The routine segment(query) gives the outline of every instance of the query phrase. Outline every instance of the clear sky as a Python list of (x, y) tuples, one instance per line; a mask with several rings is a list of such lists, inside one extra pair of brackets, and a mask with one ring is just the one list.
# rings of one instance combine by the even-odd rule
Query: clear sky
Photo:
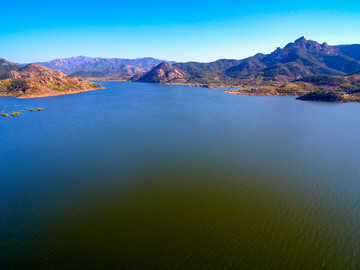
[(222, 58), (240, 59), (260, 52), (269, 53), (278, 47), (282, 47), (301, 36), (320, 42), (326, 42), (331, 45), (360, 43), (360, 1), (305, 0), (301, 1), (250, 1), (212, 0), (202, 1), (190, 0), (174, 1), (168, 0), (144, 1), (140, 0), (124, 1), (97, 0), (79, 1), (74, 0), (54, 1), (19, 1), (2, 1), (1, 6), (0, 33), (0, 57), (18, 63), (46, 61), (61, 57), (77, 56), (135, 58), (149, 56), (168, 60), (183, 61), (211, 61)]

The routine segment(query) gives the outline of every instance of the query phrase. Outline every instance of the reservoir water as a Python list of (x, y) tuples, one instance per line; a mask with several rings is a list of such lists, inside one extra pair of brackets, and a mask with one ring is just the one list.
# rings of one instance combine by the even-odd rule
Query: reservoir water
[(360, 269), (360, 107), (359, 103), (337, 104), (298, 101), (293, 97), (257, 97), (226, 94), (220, 90), (137, 83), (101, 82), (107, 89), (71, 95), (32, 99), (0, 98), (0, 111), (9, 112), (31, 107), (43, 107), (44, 111), (36, 112), (25, 111), (20, 117), (0, 117), (0, 269), (356, 269)]

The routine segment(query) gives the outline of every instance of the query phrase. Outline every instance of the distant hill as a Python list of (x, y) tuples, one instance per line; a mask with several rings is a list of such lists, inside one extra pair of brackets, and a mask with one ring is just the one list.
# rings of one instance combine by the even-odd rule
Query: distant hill
[[(57, 59), (47, 62), (41, 62), (35, 63), (43, 66), (60, 71), (66, 74), (83, 74), (80, 72), (102, 72), (106, 76), (111, 76), (125, 74), (133, 75), (144, 72), (149, 71), (153, 67), (157, 65), (162, 62), (167, 61), (149, 57), (145, 58), (132, 59), (114, 58), (95, 58), (89, 57), (79, 56), (77, 57), (65, 58), (61, 58)], [(172, 64), (176, 62), (170, 61), (168, 63)]]
[(30, 64), (21, 68), (8, 62), (5, 60), (7, 64), (12, 70), (8, 71), (9, 68), (3, 70), (0, 74), (3, 78), (0, 82), (0, 95), (6, 96), (25, 97), (37, 97), (58, 95), (74, 93), (102, 88), (101, 86), (89, 81), (84, 80), (79, 77), (68, 76), (61, 72), (35, 64)]
[(106, 73), (97, 71), (78, 71), (80, 72), (76, 72), (71, 75), (74, 76), (78, 76), (84, 78), (103, 78), (109, 76)]
[(126, 74), (131, 75), (133, 75), (145, 72), (151, 69), (149, 68), (139, 67), (132, 65), (122, 65), (118, 66), (108, 66), (100, 71), (109, 76)]
[(359, 71), (348, 74), (350, 75), (360, 75), (360, 69)]
[(3, 79), (7, 78), (9, 76), (9, 72), (12, 71), (16, 71), (20, 69), (20, 66), (12, 63), (2, 58), (0, 58), (0, 80)]
[(354, 45), (342, 45), (334, 46), (334, 48), (342, 54), (346, 55), (350, 57), (359, 61), (360, 61), (360, 45), (356, 44), (352, 44)]
[(105, 78), (117, 76), (127, 75), (131, 77), (135, 75), (136, 74), (143, 73), (151, 69), (144, 68), (140, 68), (135, 66), (129, 65), (122, 65), (118, 66), (110, 66), (103, 68), (98, 71), (88, 71), (84, 70), (75, 72), (70, 75), (77, 76), (79, 76), (83, 78)]
[(149, 72), (142, 74), (135, 75), (132, 79), (133, 81), (142, 82), (147, 82), (168, 83), (174, 83), (185, 82), (186, 78), (185, 77), (185, 73), (178, 69), (165, 62), (163, 62), (158, 65), (150, 70)]

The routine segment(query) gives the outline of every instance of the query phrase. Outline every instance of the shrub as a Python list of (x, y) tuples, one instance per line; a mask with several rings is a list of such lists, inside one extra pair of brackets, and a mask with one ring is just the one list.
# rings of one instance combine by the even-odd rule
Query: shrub
[(346, 82), (346, 79), (343, 77), (334, 76), (328, 75), (317, 75), (313, 76), (308, 76), (298, 80), (299, 81), (307, 82), (312, 83), (316, 85), (323, 85), (338, 86)]
[(16, 92), (20, 91), (25, 92), (25, 90), (29, 88), (28, 83), (27, 85), (26, 81), (22, 80), (13, 80), (8, 87), (9, 92), (10, 91), (14, 91)]
[(70, 88), (74, 88), (72, 89), (76, 88), (74, 85), (66, 82), (63, 83)]
[(61, 92), (69, 91), (67, 89), (55, 88), (53, 89), (57, 91), (63, 91)]

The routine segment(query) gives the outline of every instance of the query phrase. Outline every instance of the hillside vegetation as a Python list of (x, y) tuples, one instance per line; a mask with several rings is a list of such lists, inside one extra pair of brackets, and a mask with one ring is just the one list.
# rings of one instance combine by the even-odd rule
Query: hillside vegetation
[(69, 76), (57, 71), (35, 64), (30, 64), (22, 68), (13, 66), (12, 70), (7, 69), (2, 73), (0, 73), (1, 78), (0, 83), (0, 95), (26, 98), (27, 97), (38, 97), (68, 94), (98, 89), (103, 87), (90, 81), (87, 81), (79, 77)]

